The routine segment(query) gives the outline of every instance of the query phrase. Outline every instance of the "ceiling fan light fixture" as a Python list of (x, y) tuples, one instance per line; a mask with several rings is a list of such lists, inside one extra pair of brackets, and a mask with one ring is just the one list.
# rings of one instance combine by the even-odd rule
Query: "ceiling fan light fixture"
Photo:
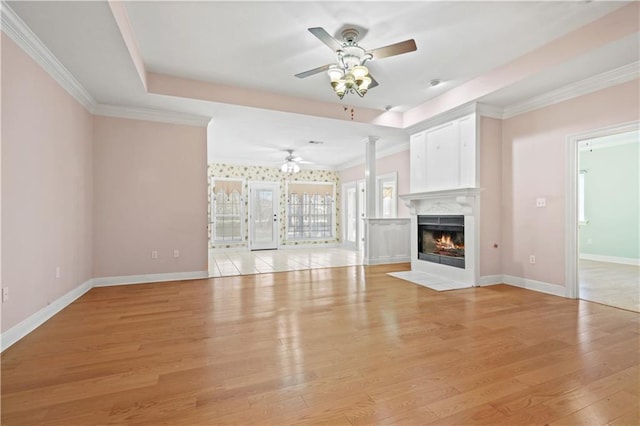
[(332, 83), (336, 83), (344, 77), (344, 73), (342, 69), (341, 69), (336, 65), (331, 65), (328, 70), (328, 74)]
[(301, 170), (300, 169), (299, 165), (292, 161), (287, 161), (281, 166), (280, 170), (284, 173), (297, 173)]
[(369, 71), (368, 71), (367, 67), (366, 67), (362, 65), (357, 65), (359, 66), (354, 66), (351, 70), (351, 74), (352, 74), (356, 81), (361, 80), (365, 77), (368, 76)]
[(368, 75), (367, 75), (363, 77), (359, 85), (358, 86), (359, 91), (364, 94), (365, 93), (366, 93), (372, 80), (371, 79)]
[(332, 86), (335, 92), (341, 100), (343, 98), (347, 90), (347, 85), (345, 80), (340, 80), (334, 84), (332, 81)]
[(305, 78), (320, 72), (328, 71), (332, 88), (341, 100), (346, 93), (355, 93), (361, 97), (365, 95), (369, 89), (378, 86), (378, 82), (369, 74), (369, 69), (363, 64), (374, 59), (380, 59), (412, 52), (418, 50), (414, 39), (410, 39), (371, 50), (366, 50), (357, 43), (360, 30), (353, 28), (347, 28), (342, 33), (343, 43), (337, 40), (321, 27), (315, 27), (307, 29), (336, 54), (336, 63), (325, 65), (294, 75), (299, 78)]

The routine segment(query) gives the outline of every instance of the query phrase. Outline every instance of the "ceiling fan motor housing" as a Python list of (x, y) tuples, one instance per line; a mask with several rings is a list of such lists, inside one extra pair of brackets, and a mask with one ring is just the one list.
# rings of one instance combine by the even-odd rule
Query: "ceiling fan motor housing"
[(342, 36), (344, 40), (347, 44), (356, 44), (359, 33), (356, 29), (346, 29), (342, 32)]

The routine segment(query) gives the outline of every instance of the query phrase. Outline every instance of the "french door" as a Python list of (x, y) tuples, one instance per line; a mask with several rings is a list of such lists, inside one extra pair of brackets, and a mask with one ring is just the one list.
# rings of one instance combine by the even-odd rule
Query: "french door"
[(279, 184), (268, 182), (249, 182), (249, 248), (253, 250), (278, 249), (278, 230), (279, 220), (278, 216), (279, 208)]

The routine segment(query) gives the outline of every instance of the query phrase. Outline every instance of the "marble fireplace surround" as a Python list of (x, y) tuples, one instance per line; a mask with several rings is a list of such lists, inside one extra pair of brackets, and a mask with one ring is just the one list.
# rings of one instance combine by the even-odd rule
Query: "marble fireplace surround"
[[(480, 190), (476, 188), (462, 188), (458, 189), (434, 191), (407, 194), (399, 196), (409, 208), (411, 217), (410, 233), (411, 239), (411, 265), (412, 271), (418, 271), (439, 276), (447, 279), (474, 286), (479, 284), (479, 206)], [(430, 262), (418, 259), (418, 215), (463, 215), (465, 231), (465, 269)]]

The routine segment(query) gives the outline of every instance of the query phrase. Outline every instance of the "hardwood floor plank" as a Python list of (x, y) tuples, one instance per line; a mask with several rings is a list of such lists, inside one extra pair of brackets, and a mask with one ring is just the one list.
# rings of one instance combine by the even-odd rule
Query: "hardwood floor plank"
[(385, 275), (410, 267), (403, 265), (358, 266), (92, 289), (46, 323), (1, 354), (1, 425), (55, 424), (60, 425), (116, 424), (183, 425), (262, 424), (266, 425), (307, 424), (351, 425), (368, 424), (414, 425), (590, 423), (633, 424), (638, 422), (640, 357), (640, 314), (582, 301), (571, 300), (504, 285), (438, 292)]
[(637, 402), (637, 397), (626, 392), (622, 391), (614, 394), (592, 404), (556, 421), (552, 422), (551, 425), (573, 425), (578, 424), (586, 426), (604, 425), (617, 418), (631, 407)]

